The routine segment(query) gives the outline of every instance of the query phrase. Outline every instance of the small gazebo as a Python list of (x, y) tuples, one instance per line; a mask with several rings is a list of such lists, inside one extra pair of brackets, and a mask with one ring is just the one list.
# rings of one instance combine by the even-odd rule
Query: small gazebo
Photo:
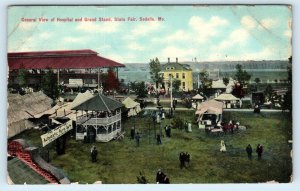
[(192, 103), (193, 101), (192, 106), (193, 108), (197, 109), (199, 105), (200, 105), (204, 98), (204, 97), (199, 94), (196, 95), (192, 97)]
[(215, 98), (215, 100), (220, 101), (222, 101), (224, 103), (223, 107), (226, 108), (231, 108), (233, 107), (231, 106), (236, 107), (237, 102), (240, 101), (240, 105), (241, 107), (241, 103), (240, 99), (229, 93), (224, 93), (220, 95)]
[(96, 141), (103, 142), (107, 142), (111, 140), (117, 136), (121, 131), (121, 109), (123, 106), (123, 104), (117, 101), (105, 96), (101, 94), (98, 94), (78, 105), (73, 108), (73, 110), (76, 110), (76, 114), (79, 112), (79, 115), (76, 115), (76, 136), (76, 140), (84, 140), (88, 142), (92, 142)]

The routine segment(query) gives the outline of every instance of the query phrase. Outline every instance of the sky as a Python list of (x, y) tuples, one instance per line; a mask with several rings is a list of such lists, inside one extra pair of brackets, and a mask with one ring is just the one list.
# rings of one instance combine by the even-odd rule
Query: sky
[[(292, 12), (290, 7), (282, 5), (241, 6), (119, 6), (17, 6), (8, 7), (8, 52), (18, 52), (37, 51), (90, 49), (96, 51), (101, 56), (123, 63), (147, 63), (156, 56), (161, 62), (166, 62), (168, 57), (174, 62), (176, 57), (181, 61), (206, 61), (273, 60), (286, 60), (292, 53), (291, 39), (292, 35)], [(153, 17), (155, 21), (139, 21), (140, 17), (145, 18)], [(65, 19), (73, 19), (73, 22), (58, 22), (56, 18)], [(99, 18), (112, 18), (110, 22), (98, 21)], [(97, 22), (84, 21), (84, 18), (96, 18)], [(39, 22), (39, 17), (47, 18), (48, 22)], [(115, 17), (123, 17), (125, 21), (114, 21)], [(136, 18), (136, 21), (127, 21), (128, 17)], [(29, 22), (30, 19), (36, 19), (36, 22)], [(83, 21), (74, 21), (82, 17)], [(158, 16), (165, 20), (158, 21)]]

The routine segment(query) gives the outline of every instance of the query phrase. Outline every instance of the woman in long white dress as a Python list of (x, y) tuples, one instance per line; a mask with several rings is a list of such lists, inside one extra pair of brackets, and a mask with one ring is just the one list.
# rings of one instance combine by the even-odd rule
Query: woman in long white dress
[(226, 152), (226, 146), (224, 140), (221, 140), (220, 147), (220, 152)]

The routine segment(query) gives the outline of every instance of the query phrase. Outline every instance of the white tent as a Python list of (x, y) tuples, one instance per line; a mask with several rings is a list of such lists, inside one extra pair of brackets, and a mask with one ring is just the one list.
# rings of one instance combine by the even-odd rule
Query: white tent
[(224, 103), (224, 107), (227, 108), (231, 108), (231, 106), (232, 108), (231, 103), (235, 103), (233, 104), (237, 103), (238, 100), (240, 104), (240, 108), (241, 107), (241, 103), (242, 104), (240, 99), (236, 97), (231, 94), (228, 93), (224, 93), (220, 95), (215, 98), (215, 100), (220, 101), (222, 101)]
[(222, 94), (215, 98), (215, 100), (222, 101), (238, 101), (239, 99), (231, 94), (225, 93)]
[(79, 93), (73, 101), (70, 107), (70, 109), (72, 109), (77, 106), (89, 99), (95, 96), (91, 93), (91, 92), (87, 90), (85, 93)]
[(18, 134), (26, 129), (30, 129), (36, 125), (34, 124), (27, 119), (31, 118), (34, 118), (34, 116), (41, 117), (38, 114), (42, 113), (50, 109), (53, 102), (53, 100), (42, 92), (41, 91), (39, 92), (35, 92), (23, 95), (24, 96), (17, 94), (9, 94), (8, 97), (8, 104), (9, 106), (7, 111), (8, 119), (8, 138), (12, 137)]
[(195, 95), (193, 98), (192, 96), (192, 100), (202, 100), (203, 98), (204, 97), (199, 94)]
[(127, 109), (129, 109), (128, 116), (128, 117), (137, 115), (141, 110), (140, 105), (138, 102), (136, 102), (129, 97), (127, 97), (122, 103), (124, 104)]
[(204, 102), (199, 105), (198, 109), (195, 113), (195, 114), (200, 115), (201, 115), (206, 112), (214, 114), (222, 114), (223, 110), (223, 103), (218, 101), (213, 100), (209, 100), (209, 101)]

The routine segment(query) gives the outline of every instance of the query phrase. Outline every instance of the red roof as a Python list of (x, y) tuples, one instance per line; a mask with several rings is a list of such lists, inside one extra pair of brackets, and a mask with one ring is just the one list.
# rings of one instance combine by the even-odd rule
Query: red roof
[(96, 68), (119, 67), (125, 67), (125, 65), (109, 59), (99, 56), (97, 52), (90, 50), (72, 50), (68, 51), (52, 51), (30, 52), (20, 52), (8, 53), (8, 60), (9, 70), (19, 69), (23, 68), (24, 69), (71, 69), (92, 68)]

